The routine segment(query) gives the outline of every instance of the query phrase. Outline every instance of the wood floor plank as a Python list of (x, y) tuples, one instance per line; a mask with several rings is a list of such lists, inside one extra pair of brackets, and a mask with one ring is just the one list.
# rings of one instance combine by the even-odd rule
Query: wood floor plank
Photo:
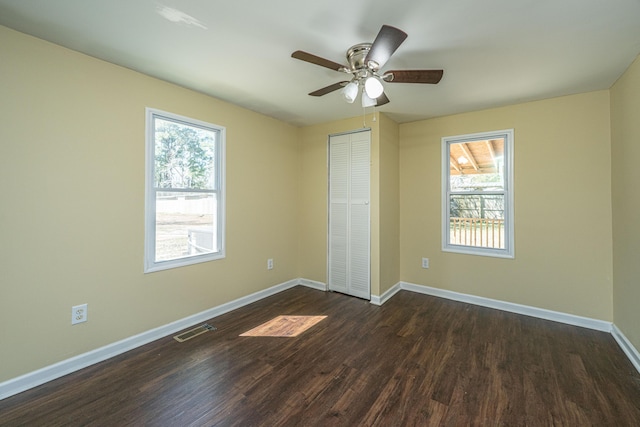
[[(572, 425), (581, 426), (640, 426), (640, 377), (610, 334), (423, 295), (401, 291), (381, 307), (348, 296), (297, 287), (208, 321), (218, 328), (182, 343), (167, 337), (0, 402), (0, 426), (38, 425), (57, 426), (365, 426), (504, 426)], [(241, 337), (243, 333), (280, 315), (293, 316), (328, 316), (297, 337)]]

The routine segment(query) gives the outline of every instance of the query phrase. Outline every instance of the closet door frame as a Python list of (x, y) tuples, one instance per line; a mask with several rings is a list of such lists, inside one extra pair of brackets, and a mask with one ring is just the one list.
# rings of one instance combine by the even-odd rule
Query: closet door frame
[[(371, 169), (371, 129), (360, 130), (329, 135), (327, 146), (328, 189), (327, 194), (328, 223), (327, 228), (327, 290), (339, 292), (369, 300), (371, 299), (371, 214), (370, 207)], [(332, 163), (332, 156), (340, 142), (334, 139), (348, 136), (346, 175), (342, 178), (346, 179), (346, 202), (341, 201), (343, 193), (339, 192), (339, 198), (332, 189), (336, 171)], [(346, 255), (335, 257), (335, 239), (344, 240)], [(337, 219), (347, 221), (343, 224), (335, 221), (337, 212), (342, 216)], [(361, 151), (365, 148), (363, 139), (366, 139), (366, 152)], [(344, 235), (340, 235), (340, 230), (344, 230)], [(334, 144), (332, 153), (332, 138)], [(339, 281), (340, 286), (335, 285)]]

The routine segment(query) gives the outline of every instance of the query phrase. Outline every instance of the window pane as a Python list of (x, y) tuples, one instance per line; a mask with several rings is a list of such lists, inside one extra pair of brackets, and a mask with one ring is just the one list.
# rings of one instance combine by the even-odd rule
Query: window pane
[(449, 144), (450, 164), (450, 191), (454, 192), (479, 191), (504, 191), (504, 139), (493, 139), (485, 140), (455, 143)]
[(217, 195), (212, 193), (156, 192), (156, 251), (155, 258), (156, 262), (196, 255), (217, 252), (219, 252), (217, 230)]
[(157, 271), (225, 258), (224, 239), (224, 167), (225, 133), (224, 127), (153, 109), (146, 108), (146, 178), (145, 229), (145, 273)]
[(450, 195), (450, 207), (449, 244), (458, 245), (505, 249), (504, 213), (504, 195)]
[(514, 129), (446, 137), (442, 137), (442, 251), (505, 258), (514, 258), (514, 246), (513, 161)]
[(155, 130), (155, 144), (154, 187), (159, 188), (212, 189), (216, 189), (216, 174), (214, 170), (215, 160), (215, 144), (217, 135), (216, 131), (199, 127), (188, 125), (175, 121), (159, 118), (155, 118), (154, 122)]
[(450, 217), (473, 218), (504, 219), (504, 195), (450, 195)]

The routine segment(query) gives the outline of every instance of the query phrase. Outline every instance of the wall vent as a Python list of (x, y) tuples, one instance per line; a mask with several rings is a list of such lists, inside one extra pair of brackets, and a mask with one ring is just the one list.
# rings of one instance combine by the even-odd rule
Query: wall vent
[(212, 330), (216, 330), (216, 328), (206, 323), (202, 325), (182, 333), (178, 335), (174, 336), (174, 339), (179, 342), (183, 342), (195, 337), (201, 334)]

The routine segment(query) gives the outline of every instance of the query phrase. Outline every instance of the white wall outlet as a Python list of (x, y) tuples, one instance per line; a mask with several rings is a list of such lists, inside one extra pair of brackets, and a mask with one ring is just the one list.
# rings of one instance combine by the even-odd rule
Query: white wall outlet
[(429, 268), (429, 258), (422, 258), (422, 268), (427, 269)]
[(267, 268), (268, 270), (272, 270), (274, 266), (273, 259), (268, 259), (267, 262)]
[(75, 324), (85, 322), (87, 321), (87, 304), (83, 304), (81, 305), (73, 306), (72, 309), (72, 316), (71, 321), (72, 325)]

